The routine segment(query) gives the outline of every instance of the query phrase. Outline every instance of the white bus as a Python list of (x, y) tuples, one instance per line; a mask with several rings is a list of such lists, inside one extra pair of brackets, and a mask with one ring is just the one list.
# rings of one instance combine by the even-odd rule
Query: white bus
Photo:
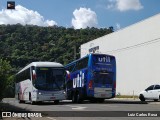
[(66, 94), (64, 89), (65, 77), (65, 72), (64, 67), (62, 64), (54, 62), (32, 62), (32, 63), (28, 65), (21, 70), (16, 74), (15, 94), (15, 98), (19, 100), (19, 104), (20, 103), (27, 101), (29, 101), (32, 103), (30, 104), (35, 104), (37, 102), (50, 101), (54, 101), (55, 104), (59, 104), (59, 100), (63, 100), (66, 99)]

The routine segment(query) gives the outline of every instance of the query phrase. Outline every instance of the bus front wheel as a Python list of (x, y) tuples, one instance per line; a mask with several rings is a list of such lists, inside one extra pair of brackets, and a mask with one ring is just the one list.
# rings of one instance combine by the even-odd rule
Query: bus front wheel
[(31, 105), (35, 105), (37, 103), (34, 101), (32, 101), (31, 93), (29, 93), (29, 100), (31, 104)]

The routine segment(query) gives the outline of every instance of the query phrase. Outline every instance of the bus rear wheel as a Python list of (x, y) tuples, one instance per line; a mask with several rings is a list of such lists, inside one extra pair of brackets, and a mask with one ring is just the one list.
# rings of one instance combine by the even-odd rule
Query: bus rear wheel
[(55, 104), (59, 104), (59, 100), (55, 100), (54, 103)]
[(35, 105), (37, 103), (35, 101), (31, 101), (31, 105)]
[(25, 103), (25, 101), (23, 100), (19, 100), (19, 103)]
[(97, 100), (99, 103), (103, 103), (105, 99), (101, 98)]
[(75, 103), (76, 103), (77, 99), (75, 94), (72, 94), (72, 102)]
[(97, 99), (95, 98), (91, 98), (90, 101), (92, 103), (96, 103), (97, 101)]
[(24, 101), (22, 100), (20, 100), (20, 96), (18, 92), (18, 102), (20, 103), (24, 103)]
[(154, 99), (155, 102), (159, 101), (157, 100), (159, 99)]

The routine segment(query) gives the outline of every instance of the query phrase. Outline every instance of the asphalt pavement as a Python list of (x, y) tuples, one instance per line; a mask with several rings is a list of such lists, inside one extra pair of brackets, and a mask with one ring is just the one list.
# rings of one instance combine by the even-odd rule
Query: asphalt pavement
[[(24, 117), (23, 120), (25, 119), (40, 120), (46, 119), (51, 120), (82, 120), (80, 119), (87, 120), (122, 120), (120, 119), (126, 120), (130, 119), (133, 120), (137, 120), (141, 119), (148, 120), (153, 119), (157, 120), (160, 119), (160, 101), (156, 102), (152, 101), (141, 102), (139, 99), (127, 98), (122, 98), (106, 99), (104, 103), (91, 103), (88, 101), (84, 101), (83, 103), (79, 104), (73, 104), (70, 100), (66, 100), (62, 101), (57, 105), (52, 102), (44, 102), (43, 104), (33, 105), (32, 105), (28, 102), (24, 104), (19, 104), (18, 101), (13, 98), (5, 98), (7, 99), (3, 99), (3, 103), (5, 103), (18, 109), (20, 113), (25, 111), (33, 113), (39, 113), (43, 116), (41, 117), (29, 117), (31, 118)], [(23, 118), (13, 118), (19, 120)], [(5, 120), (11, 119), (9, 118), (5, 118)]]

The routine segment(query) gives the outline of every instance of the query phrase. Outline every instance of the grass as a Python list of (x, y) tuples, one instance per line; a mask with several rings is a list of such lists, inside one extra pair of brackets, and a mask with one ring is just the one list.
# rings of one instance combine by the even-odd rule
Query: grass
[(138, 96), (128, 95), (118, 95), (114, 98), (138, 98)]

